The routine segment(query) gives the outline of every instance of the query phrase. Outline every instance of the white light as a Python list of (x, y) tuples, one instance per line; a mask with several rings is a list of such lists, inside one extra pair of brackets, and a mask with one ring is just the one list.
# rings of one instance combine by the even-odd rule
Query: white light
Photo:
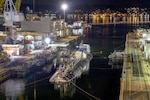
[(148, 35), (144, 33), (143, 36), (144, 37), (146, 37)]
[(65, 11), (68, 7), (67, 4), (62, 4), (62, 6), (61, 6), (64, 11), (64, 23), (65, 21)]
[(32, 43), (31, 48), (34, 49), (35, 49), (35, 47)]
[(62, 4), (62, 9), (65, 10), (69, 7), (65, 4)]
[(14, 53), (14, 50), (9, 51), (12, 53)]
[(150, 41), (150, 38), (147, 38), (148, 41)]
[(46, 45), (47, 44), (51, 43), (50, 42), (50, 38), (45, 38)]

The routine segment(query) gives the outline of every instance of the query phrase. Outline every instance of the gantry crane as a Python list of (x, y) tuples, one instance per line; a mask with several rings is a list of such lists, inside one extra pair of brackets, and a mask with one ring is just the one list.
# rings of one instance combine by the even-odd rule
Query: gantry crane
[[(6, 0), (4, 6), (3, 15), (5, 19), (5, 22), (8, 23), (13, 24), (13, 22), (19, 22), (24, 20), (24, 17), (23, 13), (21, 13), (17, 12), (16, 7), (13, 2), (13, 0)], [(18, 0), (15, 1), (18, 2)]]
[[(21, 0), (16, 0), (15, 3), (15, 5), (17, 12), (20, 12)], [(0, 14), (2, 14), (4, 8), (4, 4), (6, 0), (0, 0)]]

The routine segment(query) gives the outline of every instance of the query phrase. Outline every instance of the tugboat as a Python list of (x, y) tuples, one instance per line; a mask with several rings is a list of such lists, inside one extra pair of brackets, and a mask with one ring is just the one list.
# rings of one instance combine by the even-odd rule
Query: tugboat
[(60, 53), (60, 57), (58, 57), (59, 59), (59, 66), (55, 73), (52, 76), (49, 80), (52, 84), (53, 83), (60, 84), (67, 83), (81, 76), (84, 72), (88, 71), (89, 67), (89, 64), (93, 56), (92, 55), (90, 52), (90, 46), (87, 44), (80, 43), (79, 47), (78, 45), (78, 50), (71, 50), (61, 51)]

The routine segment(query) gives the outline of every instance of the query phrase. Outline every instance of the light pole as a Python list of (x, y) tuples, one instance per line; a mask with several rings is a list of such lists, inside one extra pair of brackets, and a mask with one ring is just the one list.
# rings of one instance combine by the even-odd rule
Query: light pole
[(67, 4), (63, 3), (65, 4), (61, 4), (63, 5), (61, 6), (64, 11), (64, 23), (65, 21), (65, 11), (68, 7)]
[(35, 0), (33, 0), (33, 12), (35, 12)]

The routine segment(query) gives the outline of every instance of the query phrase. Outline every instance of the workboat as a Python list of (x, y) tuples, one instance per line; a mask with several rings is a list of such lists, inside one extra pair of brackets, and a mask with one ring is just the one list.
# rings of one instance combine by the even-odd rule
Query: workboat
[(112, 53), (108, 56), (109, 60), (109, 64), (117, 64), (122, 63), (125, 56), (125, 52), (121, 50), (114, 50), (113, 53)]
[(81, 75), (89, 70), (89, 64), (93, 56), (92, 55), (90, 52), (90, 46), (87, 44), (81, 44), (77, 47), (79, 48), (76, 50), (69, 49), (61, 51), (60, 50), (58, 60), (59, 65), (56, 71), (51, 77), (49, 80), (51, 83), (57, 83), (55, 84), (59, 83), (57, 84), (61, 83), (60, 84), (69, 82), (77, 78), (81, 77)]

